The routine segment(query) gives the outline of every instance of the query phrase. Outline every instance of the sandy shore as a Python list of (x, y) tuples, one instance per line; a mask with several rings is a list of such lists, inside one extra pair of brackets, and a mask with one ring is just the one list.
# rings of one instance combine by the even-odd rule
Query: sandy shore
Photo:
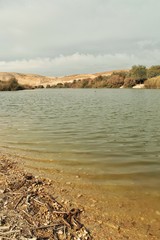
[[(7, 226), (11, 223), (13, 217), (9, 215), (16, 208), (16, 214), (23, 210), (26, 202), (26, 198), (22, 202), (20, 201), (25, 189), (29, 188), (25, 184), (29, 184), (29, 180), (25, 180), (26, 182), (23, 187), (13, 190), (17, 183), (23, 182), (25, 176), (33, 176), (29, 186), (31, 189), (35, 185), (35, 181), (41, 181), (42, 185), (40, 183), (40, 195), (37, 201), (42, 202), (41, 190), (44, 195), (51, 194), (60, 207), (55, 211), (64, 212), (64, 215), (58, 214), (53, 217), (55, 222), (56, 221), (61, 224), (62, 218), (65, 222), (65, 214), (71, 214), (70, 210), (78, 209), (82, 212), (76, 221), (85, 226), (86, 233), (87, 235), (83, 237), (71, 238), (64, 237), (61, 239), (90, 239), (90, 232), (93, 239), (100, 240), (129, 239), (137, 240), (138, 239), (153, 239), (157, 240), (160, 239), (160, 230), (159, 223), (160, 217), (159, 206), (157, 197), (153, 200), (148, 194), (145, 199), (143, 195), (137, 196), (128, 192), (128, 196), (120, 194), (118, 196), (118, 190), (113, 188), (108, 188), (105, 197), (93, 184), (82, 184), (81, 178), (80, 176), (72, 177), (67, 175), (66, 173), (55, 170), (47, 173), (47, 179), (46, 176), (46, 172), (40, 169), (33, 169), (23, 160), (19, 157), (6, 154), (1, 154), (0, 159), (0, 164), (1, 168), (0, 173), (0, 184), (1, 194), (0, 198), (3, 204), (6, 197), (11, 200), (6, 205), (2, 204), (1, 209), (1, 215), (9, 214), (8, 220), (10, 219)], [(52, 225), (51, 216), (48, 222), (43, 222), (37, 223), (36, 228), (40, 225)], [(73, 231), (71, 226), (73, 223), (69, 222), (70, 227), (65, 225), (65, 227)], [(79, 232), (75, 223), (74, 235)], [(10, 184), (14, 188), (7, 192), (3, 192), (7, 188), (11, 189)], [(44, 209), (40, 209), (38, 213), (43, 215)], [(55, 236), (50, 236), (46, 239), (56, 239)], [(35, 234), (35, 239), (45, 239), (43, 238), (37, 238), (38, 235)], [(151, 201), (153, 202), (153, 207), (149, 206)], [(14, 238), (18, 240), (22, 238)], [(64, 231), (60, 230), (61, 234)], [(31, 174), (27, 175), (29, 171)], [(41, 177), (34, 177), (37, 175)], [(34, 212), (32, 217), (34, 219)], [(0, 230), (0, 237), (2, 238)], [(7, 222), (4, 225), (5, 228)]]
[[(19, 239), (23, 240), (32, 239), (36, 240), (49, 239), (54, 239), (58, 240), (67, 239), (80, 240), (78, 239), (87, 240), (91, 240), (92, 238), (90, 232), (81, 221), (80, 216), (84, 209), (75, 208), (71, 208), (71, 204), (64, 200), (60, 202), (55, 195), (55, 184), (49, 179), (35, 176), (31, 173), (26, 172), (26, 171), (18, 166), (19, 164), (7, 156), (2, 155), (0, 165), (0, 235), (0, 239)], [(59, 191), (63, 191), (62, 187)]]

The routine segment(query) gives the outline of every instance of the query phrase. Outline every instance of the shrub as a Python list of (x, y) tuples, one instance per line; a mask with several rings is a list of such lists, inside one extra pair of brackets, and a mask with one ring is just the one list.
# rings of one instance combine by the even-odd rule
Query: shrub
[(152, 89), (160, 89), (160, 76), (154, 78), (152, 78), (145, 81), (144, 84), (145, 88)]
[(131, 88), (136, 85), (136, 80), (130, 77), (126, 77), (128, 78), (125, 78), (124, 83), (124, 88)]
[(12, 80), (6, 81), (0, 81), (0, 91), (14, 91), (21, 90), (25, 89), (25, 87), (19, 84), (17, 80), (14, 78), (10, 79)]
[(147, 72), (147, 76), (148, 78), (152, 78), (158, 76), (160, 76), (160, 65), (156, 65), (158, 66), (153, 66), (148, 69)]
[(147, 70), (145, 66), (141, 65), (135, 65), (133, 66), (132, 67), (132, 68), (129, 72), (128, 77), (130, 77), (135, 80), (137, 84), (142, 83), (147, 79)]
[(45, 87), (43, 85), (39, 85), (35, 87), (38, 88), (43, 89)]
[(121, 76), (117, 74), (112, 74), (114, 75), (110, 75), (112, 76), (108, 78), (106, 83), (106, 87), (111, 88), (121, 88), (119, 87), (123, 86), (124, 82), (124, 77), (121, 77)]
[(115, 75), (119, 75), (117, 76), (121, 77), (125, 79), (128, 73), (129, 72), (123, 71), (119, 71), (117, 72), (113, 72), (111, 76), (111, 77)]
[(71, 83), (69, 82), (65, 82), (63, 86), (65, 87), (63, 88), (70, 88), (71, 87)]

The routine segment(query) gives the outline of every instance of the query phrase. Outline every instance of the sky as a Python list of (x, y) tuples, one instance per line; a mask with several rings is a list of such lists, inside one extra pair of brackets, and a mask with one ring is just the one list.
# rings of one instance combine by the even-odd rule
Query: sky
[(82, 73), (93, 73), (118, 69), (127, 69), (134, 65), (142, 64), (148, 66), (160, 64), (160, 33), (159, 29), (160, 19), (160, 0), (13, 0), (0, 0), (0, 72), (10, 72), (33, 73), (50, 76), (61, 76)]

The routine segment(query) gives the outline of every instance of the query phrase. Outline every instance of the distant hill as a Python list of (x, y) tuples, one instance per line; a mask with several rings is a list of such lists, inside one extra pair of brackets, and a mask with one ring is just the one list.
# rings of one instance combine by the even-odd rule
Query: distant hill
[(52, 76), (45, 76), (34, 74), (27, 74), (11, 72), (0, 72), (0, 91), (6, 91), (26, 89), (43, 88), (103, 88), (160, 88), (160, 65), (154, 65), (149, 68), (145, 66), (141, 65), (134, 65), (131, 69), (125, 70), (118, 70), (102, 72), (86, 74), (78, 74), (58, 77)]
[[(94, 79), (95, 78), (100, 75), (103, 76), (108, 76), (112, 74), (113, 72), (113, 71), (108, 71), (106, 72), (102, 72), (91, 74), (79, 74), (66, 76), (58, 77), (51, 77), (34, 74), (28, 74), (9, 72), (0, 72), (0, 80), (3, 81), (8, 81), (14, 78), (18, 81), (19, 84), (33, 86), (31, 87), (42, 85), (45, 87), (48, 85), (54, 85), (58, 83), (71, 82), (72, 82), (75, 80), (82, 80), (88, 78)], [(119, 72), (121, 70), (116, 70), (118, 71), (114, 71), (115, 72)]]
[(6, 72), (0, 72), (0, 80), (3, 81), (9, 81), (14, 78), (18, 81), (19, 84), (33, 86), (33, 87), (36, 86), (40, 85), (47, 86), (45, 85), (49, 84), (53, 82), (56, 82), (56, 78), (54, 77), (51, 78), (49, 77), (33, 74), (24, 74), (20, 73)]

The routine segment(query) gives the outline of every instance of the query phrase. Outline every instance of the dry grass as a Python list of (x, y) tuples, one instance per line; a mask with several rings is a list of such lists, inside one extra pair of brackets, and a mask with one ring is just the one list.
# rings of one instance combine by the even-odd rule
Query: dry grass
[[(94, 79), (100, 75), (103, 76), (109, 76), (114, 72), (112, 71), (107, 71), (105, 72), (94, 73), (88, 74), (77, 74), (65, 76), (58, 77), (50, 76), (52, 77), (38, 75), (36, 74), (26, 74), (10, 72), (0, 72), (0, 80), (4, 81), (8, 81), (14, 78), (18, 81), (19, 84), (25, 85), (29, 85), (33, 87), (37, 86), (42, 85), (45, 87), (48, 85), (55, 85), (59, 83), (63, 83), (67, 82), (71, 83), (75, 80), (82, 80), (90, 78), (90, 79)], [(123, 72), (123, 70), (116, 70), (118, 71), (113, 71), (116, 72)]]
[(160, 89), (160, 76), (157, 77), (153, 78), (151, 78), (149, 79), (144, 82), (144, 84), (145, 88), (150, 89), (150, 88), (155, 89)]

